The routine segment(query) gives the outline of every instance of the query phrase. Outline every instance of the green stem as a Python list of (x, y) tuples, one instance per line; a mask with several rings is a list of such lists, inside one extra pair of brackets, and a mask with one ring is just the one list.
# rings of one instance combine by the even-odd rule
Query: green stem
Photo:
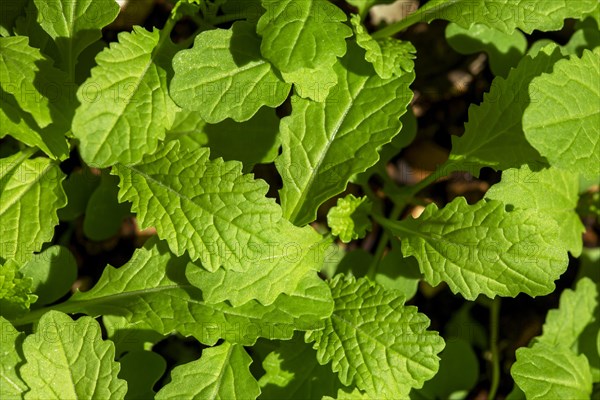
[(80, 304), (76, 302), (66, 302), (55, 305), (36, 309), (24, 315), (23, 317), (9, 321), (15, 326), (20, 326), (29, 324), (38, 321), (43, 315), (49, 311), (60, 311), (68, 314), (77, 313), (80, 309)]
[(421, 21), (422, 15), (423, 14), (418, 11), (399, 21), (373, 33), (372, 36), (375, 39), (380, 39), (394, 35)]
[(233, 14), (229, 15), (215, 16), (214, 18), (210, 19), (210, 23), (214, 25), (218, 25), (226, 23), (233, 22), (240, 20), (245, 20), (246, 18), (242, 16)]
[(500, 364), (498, 348), (498, 338), (500, 306), (501, 302), (500, 297), (496, 296), (491, 304), (490, 311), (490, 343), (492, 359), (491, 361), (492, 365), (492, 380), (490, 390), (488, 397), (489, 400), (494, 400), (498, 389), (500, 378)]
[[(390, 235), (388, 229), (384, 229), (376, 250), (373, 260), (369, 266), (367, 274), (367, 277), (373, 280), (376, 274), (379, 263), (382, 258), (388, 243), (390, 239)], [(406, 205), (396, 204), (392, 210), (389, 219), (391, 220), (395, 220), (399, 217), (405, 206)]]

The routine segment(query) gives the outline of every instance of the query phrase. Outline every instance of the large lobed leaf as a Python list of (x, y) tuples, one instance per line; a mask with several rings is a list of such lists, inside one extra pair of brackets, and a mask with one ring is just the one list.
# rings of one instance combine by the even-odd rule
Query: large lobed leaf
[[(233, 307), (227, 303), (210, 304), (204, 301), (202, 292), (191, 284), (189, 280), (198, 280), (197, 274), (202, 270), (193, 265), (189, 265), (186, 258), (175, 258), (169, 251), (165, 243), (152, 240), (136, 252), (128, 263), (118, 269), (107, 267), (97, 284), (89, 291), (76, 293), (60, 309), (66, 312), (84, 312), (90, 315), (112, 315), (123, 316), (129, 323), (136, 323), (138, 329), (150, 328), (166, 335), (175, 331), (187, 336), (192, 335), (202, 343), (213, 346), (219, 339), (250, 346), (260, 337), (272, 339), (290, 339), (295, 330), (313, 329), (321, 325), (323, 319), (330, 315), (333, 306), (330, 292), (326, 284), (315, 275), (304, 279), (297, 290), (289, 295), (280, 295), (272, 305), (264, 306), (256, 301), (250, 301), (238, 307)], [(29, 322), (23, 319), (20, 323)]]
[(114, 360), (115, 353), (113, 342), (103, 340), (99, 324), (91, 317), (83, 317), (74, 322), (69, 316), (57, 311), (50, 311), (43, 315), (38, 324), (35, 333), (25, 338), (23, 345), (23, 353), (27, 362), (19, 369), (20, 374), (30, 389), (25, 395), (25, 399), (55, 399), (100, 398), (123, 399), (127, 390), (127, 383), (117, 377), (120, 367)]
[(0, 249), (0, 258), (13, 260), (19, 263), (25, 262), (32, 257), (34, 252), (41, 250), (42, 244), (52, 238), (54, 233), (54, 226), (58, 224), (57, 210), (65, 206), (67, 199), (62, 186), (62, 182), (65, 176), (57, 164), (46, 158), (27, 159), (31, 151), (17, 153), (9, 157), (0, 159), (0, 197), (2, 201), (0, 205), (0, 235), (2, 242)]
[(237, 22), (228, 30), (220, 29), (205, 31), (196, 37), (193, 48), (179, 52), (173, 60), (175, 74), (170, 87), (173, 98), (183, 109), (197, 111), (206, 122), (217, 123), (229, 118), (238, 121), (247, 121), (263, 106), (277, 107), (287, 98), (291, 85), (283, 81), (268, 62), (260, 54), (260, 39), (256, 34), (252, 25), (245, 22)]
[(364, 390), (372, 398), (407, 398), (411, 388), (421, 388), (423, 383), (434, 376), (439, 366), (439, 358), (437, 354), (444, 348), (444, 342), (437, 332), (427, 331), (430, 322), (425, 315), (418, 313), (416, 307), (403, 305), (405, 300), (398, 292), (386, 290), (364, 278), (357, 280), (339, 275), (330, 283), (335, 304), (334, 312), (326, 323), (325, 329), (307, 332), (305, 341), (315, 342), (313, 346), (317, 351), (317, 358), (321, 364), (332, 363), (333, 372), (337, 372), (341, 382), (347, 386), (354, 382), (359, 389)]
[(363, 51), (355, 45), (350, 45), (347, 55), (333, 67), (338, 79), (338, 85), (323, 102), (317, 102), (294, 96), (292, 114), (281, 120), (282, 155), (275, 161), (284, 183), (280, 193), (284, 216), (297, 225), (303, 225), (315, 220), (317, 208), (326, 200), (344, 190), (348, 182), (355, 174), (363, 172), (378, 161), (379, 155), (377, 151), (380, 146), (391, 141), (401, 128), (400, 116), (406, 112), (406, 108), (412, 97), (409, 87), (415, 77), (413, 72), (383, 80), (375, 74), (371, 65), (364, 60)]
[(600, 48), (593, 51), (586, 50), (581, 58), (573, 57), (557, 62), (553, 70), (534, 79), (531, 83), (529, 91), (533, 100), (523, 115), (523, 127), (528, 141), (554, 166), (584, 175), (592, 179), (600, 178), (600, 106)]
[(159, 140), (163, 140), (167, 128), (170, 124), (175, 106), (168, 94), (166, 69), (159, 60), (161, 48), (169, 40), (156, 29), (151, 33), (140, 27), (135, 27), (132, 33), (126, 32), (119, 34), (119, 42), (113, 44), (97, 55), (96, 60), (98, 65), (91, 70), (91, 75), (77, 91), (77, 97), (81, 105), (76, 110), (72, 126), (73, 133), (80, 141), (80, 154), (87, 164), (98, 168), (110, 166), (117, 163), (134, 164), (140, 161), (144, 154), (153, 153), (157, 148)]
[(175, 368), (172, 372), (172, 380), (159, 391), (156, 396), (156, 400), (177, 399), (204, 399), (227, 400), (242, 400), (256, 399), (260, 393), (259, 385), (248, 369), (252, 361), (242, 345), (225, 342), (221, 345), (203, 350), (201, 358)]
[(563, 244), (557, 236), (559, 228), (556, 222), (533, 209), (506, 211), (504, 203), (495, 200), (489, 201), (483, 200), (470, 206), (463, 197), (458, 197), (441, 210), (434, 204), (428, 205), (418, 219), (409, 218), (398, 222), (382, 222), (402, 238), (402, 251), (405, 257), (415, 255), (428, 283), (435, 286), (444, 280), (453, 292), (462, 294), (466, 299), (473, 300), (482, 293), (491, 298), (497, 295), (513, 297), (522, 292), (533, 296), (549, 294), (554, 288), (554, 282), (567, 269), (568, 257)]
[[(187, 250), (192, 260), (200, 259), (202, 267), (216, 274), (205, 278), (215, 282), (215, 286), (207, 293), (214, 298), (219, 295), (219, 301), (226, 298), (238, 304), (248, 300), (240, 300), (244, 296), (255, 296), (267, 305), (280, 293), (290, 293), (308, 272), (318, 270), (323, 261), (321, 254), (325, 249), (319, 242), (321, 238), (311, 227), (298, 228), (282, 218), (280, 207), (273, 200), (265, 197), (268, 187), (264, 181), (254, 180), (252, 175), (243, 175), (241, 163), (233, 161), (225, 162), (221, 159), (209, 160), (209, 148), (182, 149), (176, 140), (163, 145), (155, 154), (145, 157), (141, 164), (133, 166), (118, 165), (112, 172), (121, 178), (119, 199), (133, 202), (132, 210), (137, 213), (141, 227), (155, 227), (160, 237), (166, 240), (174, 254), (181, 255)], [(247, 287), (253, 283), (260, 283), (265, 290), (245, 291), (229, 291), (226, 283)]]

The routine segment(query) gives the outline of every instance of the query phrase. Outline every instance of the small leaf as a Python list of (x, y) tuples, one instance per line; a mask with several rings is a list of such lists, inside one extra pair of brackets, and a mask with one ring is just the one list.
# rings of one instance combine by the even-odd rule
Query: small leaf
[(27, 159), (27, 152), (21, 152), (0, 160), (0, 197), (2, 201), (0, 205), (0, 235), (2, 242), (0, 249), (0, 258), (7, 259), (13, 259), (19, 263), (23, 263), (32, 257), (34, 252), (40, 251), (43, 243), (50, 240), (54, 233), (54, 226), (58, 224), (57, 210), (65, 206), (67, 199), (62, 186), (62, 182), (65, 176), (57, 165), (47, 158)]
[(600, 102), (600, 48), (593, 52), (586, 50), (581, 58), (573, 57), (557, 62), (552, 72), (544, 74), (534, 79), (528, 89), (533, 100), (523, 115), (523, 127), (528, 141), (544, 156), (548, 159), (551, 165), (584, 175), (590, 178), (600, 177), (600, 110), (597, 106)]
[(371, 230), (371, 222), (368, 216), (371, 210), (372, 203), (365, 197), (357, 198), (351, 194), (343, 198), (339, 198), (336, 206), (332, 207), (327, 214), (327, 221), (332, 230), (332, 234), (339, 237), (344, 243), (348, 243), (353, 240), (365, 237), (367, 230)]
[(166, 130), (171, 124), (175, 106), (168, 94), (167, 85), (167, 71), (159, 59), (160, 54), (169, 39), (160, 37), (160, 32), (156, 29), (151, 33), (140, 27), (135, 27), (132, 33), (124, 32), (119, 34), (117, 43), (113, 43), (96, 56), (97, 66), (91, 70), (91, 75), (77, 91), (77, 98), (81, 104), (76, 110), (72, 126), (74, 136), (80, 140), (80, 154), (88, 165), (99, 168), (111, 166), (117, 163), (134, 164), (140, 161), (144, 154), (153, 153), (165, 135)]
[(73, 254), (65, 247), (56, 245), (48, 248), (39, 254), (35, 254), (32, 258), (21, 267), (20, 272), (25, 276), (32, 279), (32, 292), (38, 296), (35, 306), (40, 306), (49, 304), (59, 299), (67, 293), (77, 278), (77, 264)]
[(262, 106), (277, 107), (287, 98), (291, 85), (283, 82), (269, 63), (262, 58), (259, 48), (260, 39), (255, 33), (252, 25), (245, 22), (235, 22), (230, 30), (216, 29), (203, 32), (196, 37), (193, 48), (181, 51), (174, 57), (173, 64), (175, 74), (170, 86), (171, 94), (176, 103), (184, 109), (197, 111), (207, 123), (217, 123), (229, 118), (239, 122), (249, 120)]
[(559, 224), (559, 238), (575, 258), (580, 256), (582, 249), (582, 235), (586, 230), (575, 210), (579, 199), (579, 178), (571, 173), (553, 168), (545, 169), (533, 172), (529, 166), (525, 165), (518, 169), (510, 169), (503, 171), (501, 182), (491, 187), (486, 194), (485, 198), (501, 201), (518, 209), (535, 209), (541, 213), (554, 219)]
[(27, 387), (17, 372), (17, 366), (21, 364), (22, 360), (18, 350), (20, 348), (23, 337), (23, 335), (14, 328), (9, 321), (0, 316), (0, 326), (2, 334), (0, 336), (0, 397), (4, 400), (13, 400), (22, 399), (24, 392), (28, 389)]
[(33, 292), (33, 279), (27, 276), (23, 277), (19, 270), (18, 264), (14, 260), (9, 260), (0, 266), (0, 315), (9, 319), (13, 319), (27, 312), (32, 304), (36, 301), (37, 297)]
[(365, 59), (371, 63), (379, 76), (383, 79), (388, 79), (395, 75), (399, 76), (405, 73), (409, 73), (413, 72), (414, 66), (414, 62), (416, 50), (411, 43), (388, 37), (377, 40), (372, 38), (361, 23), (361, 18), (357, 15), (352, 15), (351, 22), (355, 31), (357, 44), (365, 50)]
[(549, 294), (555, 287), (554, 283), (568, 266), (567, 253), (557, 235), (558, 224), (533, 209), (506, 211), (504, 203), (497, 201), (482, 201), (470, 206), (463, 197), (458, 197), (441, 210), (434, 204), (428, 205), (418, 219), (409, 218), (398, 222), (382, 222), (396, 234), (402, 237), (402, 251), (405, 256), (413, 255), (418, 261), (427, 282), (434, 286), (445, 280), (454, 293), (461, 293), (466, 299), (473, 300), (482, 293), (491, 298), (497, 295), (514, 297), (521, 292), (534, 296)]
[(263, 56), (267, 59), (279, 70), (285, 73), (290, 73), (304, 68), (318, 70), (326, 66), (332, 66), (336, 61), (336, 57), (342, 57), (346, 51), (346, 38), (352, 35), (351, 29), (342, 23), (348, 19), (343, 11), (333, 4), (325, 0), (262, 0), (262, 4), (266, 11), (258, 22), (257, 32), (262, 38), (260, 50)]
[(511, 373), (516, 383), (525, 393), (528, 400), (563, 399), (590, 399), (592, 388), (592, 378), (588, 362), (584, 355), (577, 355), (562, 344), (550, 345), (546, 343), (536, 343), (532, 348), (521, 348), (516, 351), (516, 361), (511, 368)]
[[(214, 399), (219, 400), (256, 399), (260, 393), (260, 389), (256, 380), (248, 370), (252, 360), (241, 345), (225, 342), (219, 346), (203, 350), (201, 359), (176, 367), (172, 372), (172, 380), (157, 393), (156, 399), (160, 400), (185, 398), (190, 399)], [(190, 385), (190, 381), (196, 384)]]
[(307, 332), (305, 340), (309, 342), (315, 342), (313, 346), (317, 351), (317, 358), (321, 364), (332, 362), (332, 371), (337, 372), (341, 382), (346, 385), (355, 384), (373, 398), (407, 398), (411, 388), (420, 388), (425, 381), (432, 378), (438, 370), (439, 362), (438, 353), (444, 348), (444, 340), (435, 332), (426, 330), (430, 323), (426, 316), (417, 313), (416, 307), (404, 306), (404, 298), (393, 291), (389, 291), (364, 279), (355, 280), (354, 278), (343, 279), (343, 275), (337, 275), (330, 284), (335, 304), (333, 315), (328, 319), (324, 330)]
[(127, 390), (127, 383), (117, 377), (120, 367), (114, 360), (114, 345), (109, 341), (102, 340), (101, 330), (97, 322), (88, 316), (74, 321), (68, 316), (57, 311), (48, 311), (40, 320), (35, 333), (27, 337), (22, 345), (26, 363), (18, 370), (30, 389), (25, 395), (25, 399), (106, 398), (123, 399)]

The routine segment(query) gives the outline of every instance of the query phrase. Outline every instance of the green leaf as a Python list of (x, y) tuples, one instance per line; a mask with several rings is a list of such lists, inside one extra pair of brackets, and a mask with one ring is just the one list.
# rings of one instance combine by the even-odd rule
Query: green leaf
[[(294, 227), (286, 221), (282, 220), (282, 224), (290, 225), (289, 230), (280, 232), (281, 238), (274, 237), (268, 247), (262, 247), (257, 244), (250, 244), (247, 249), (241, 249), (240, 253), (249, 263), (247, 269), (241, 272), (229, 269), (220, 268), (213, 272), (208, 271), (199, 265), (195, 265), (194, 274), (188, 274), (188, 278), (193, 285), (201, 290), (207, 303), (216, 303), (227, 301), (234, 306), (241, 305), (251, 300), (256, 300), (265, 305), (273, 303), (281, 293), (291, 294), (296, 290), (309, 292), (315, 289), (316, 298), (323, 298), (323, 290), (316, 272), (320, 269), (324, 261), (324, 254), (331, 242), (324, 239), (320, 244), (314, 241), (319, 238), (310, 226), (299, 229)], [(248, 249), (254, 249), (257, 253), (249, 254)]]
[(284, 216), (300, 227), (316, 219), (317, 208), (326, 200), (342, 192), (350, 178), (374, 165), (379, 157), (377, 150), (380, 146), (391, 141), (401, 128), (400, 116), (406, 112), (406, 107), (412, 97), (409, 87), (414, 78), (414, 74), (408, 74), (384, 80), (375, 74), (371, 65), (364, 61), (362, 50), (351, 44), (345, 58), (333, 66), (338, 78), (338, 85), (325, 101), (321, 103), (292, 96), (293, 106), (292, 114), (281, 121), (282, 155), (275, 161), (284, 183), (280, 193)]
[[(376, 283), (389, 290), (395, 290), (403, 294), (407, 301), (413, 298), (417, 292), (419, 283), (422, 277), (417, 260), (413, 257), (404, 258), (399, 245), (395, 245), (396, 242), (393, 242), (391, 251), (385, 255), (378, 265), (374, 279)], [(366, 272), (366, 267), (362, 265), (363, 270)]]
[(257, 32), (262, 38), (260, 49), (263, 56), (268, 60), (279, 70), (285, 73), (290, 73), (304, 68), (317, 70), (331, 66), (336, 62), (336, 58), (344, 56), (346, 52), (346, 38), (352, 35), (351, 29), (343, 23), (348, 19), (343, 11), (333, 4), (325, 0), (262, 0), (262, 4), (266, 11), (258, 22)]
[(13, 259), (20, 264), (30, 259), (34, 252), (40, 251), (43, 243), (50, 240), (54, 233), (54, 226), (58, 224), (57, 210), (63, 207), (67, 200), (62, 186), (62, 182), (65, 176), (57, 165), (47, 158), (26, 159), (32, 151), (17, 153), (9, 157), (0, 159), (0, 197), (2, 201), (0, 207), (0, 235), (2, 242), (0, 249), (0, 258), (7, 259)]
[(119, 361), (121, 368), (119, 373), (119, 377), (127, 381), (128, 389), (124, 399), (128, 400), (142, 400), (153, 399), (155, 395), (153, 387), (165, 372), (167, 366), (165, 361), (159, 354), (149, 351), (132, 351), (123, 356)]
[(333, 394), (342, 386), (337, 377), (328, 367), (320, 365), (317, 360), (315, 351), (303, 341), (300, 335), (295, 335), (292, 340), (277, 343), (277, 347), (264, 358), (262, 365), (266, 373), (260, 378), (259, 383), (261, 390), (261, 399), (267, 400), (304, 399), (320, 399), (324, 396)]
[[(192, 260), (200, 259), (203, 267), (212, 272), (221, 267), (241, 272), (260, 267), (264, 268), (263, 275), (275, 270), (296, 270), (295, 276), (300, 276), (312, 269), (319, 269), (312, 264), (297, 265), (302, 259), (295, 254), (305, 255), (319, 241), (320, 236), (310, 229), (299, 229), (282, 219), (280, 207), (273, 200), (265, 197), (268, 187), (264, 181), (254, 180), (252, 175), (242, 175), (240, 162), (225, 162), (221, 159), (210, 161), (208, 148), (182, 149), (176, 140), (163, 145), (154, 155), (146, 156), (142, 162), (135, 166), (116, 166), (112, 173), (118, 174), (121, 179), (119, 197), (121, 201), (128, 200), (133, 202), (132, 210), (137, 213), (138, 222), (142, 228), (155, 227), (160, 237), (167, 240), (172, 251), (179, 256), (187, 250)], [(300, 246), (299, 252), (286, 257), (288, 248), (295, 243), (301, 243), (290, 250), (294, 251)]]
[(51, 62), (37, 49), (30, 46), (28, 37), (16, 37), (0, 38), (0, 78), (1, 83), (0, 112), (0, 138), (8, 134), (30, 146), (36, 146), (54, 159), (64, 159), (68, 157), (69, 147), (64, 135), (70, 123), (69, 95), (73, 89), (66, 81), (66, 76), (62, 72), (55, 69)]
[(368, 216), (371, 210), (372, 203), (365, 197), (357, 198), (351, 194), (343, 198), (339, 198), (336, 205), (330, 209), (327, 215), (327, 224), (331, 227), (333, 235), (338, 236), (345, 244), (355, 239), (362, 238), (366, 235), (367, 230), (371, 230), (371, 222)]
[(37, 296), (33, 294), (33, 279), (27, 276), (23, 277), (19, 270), (19, 266), (14, 260), (9, 260), (0, 266), (0, 315), (10, 319), (14, 318), (27, 312), (32, 304), (36, 301)]
[(592, 378), (587, 359), (584, 355), (577, 355), (562, 344), (550, 345), (546, 343), (536, 343), (532, 348), (521, 348), (516, 351), (516, 360), (511, 369), (511, 373), (516, 383), (525, 393), (528, 400), (547, 399), (589, 399), (592, 391)]
[(68, 72), (70, 77), (74, 80), (74, 69), (79, 56), (84, 49), (101, 38), (101, 29), (112, 22), (117, 16), (119, 12), (119, 7), (114, 0), (33, 0), (39, 12), (37, 21), (41, 26), (54, 40), (59, 50), (61, 57), (60, 65), (63, 70)]
[(167, 72), (158, 58), (169, 38), (158, 31), (149, 32), (140, 27), (135, 27), (132, 33), (123, 32), (118, 35), (119, 42), (114, 43), (96, 56), (97, 66), (91, 70), (91, 75), (77, 91), (77, 98), (81, 104), (76, 110), (72, 127), (74, 136), (80, 140), (80, 153), (83, 159), (88, 165), (100, 168), (110, 166), (117, 163), (134, 164), (140, 161), (144, 154), (153, 153), (157, 148), (158, 142), (164, 138), (166, 130), (171, 124), (175, 106), (168, 94), (167, 83)]
[(545, 169), (535, 172), (525, 165), (518, 169), (503, 170), (501, 182), (493, 186), (486, 194), (485, 198), (501, 201), (518, 209), (535, 209), (541, 213), (555, 220), (559, 226), (559, 231), (558, 235), (563, 244), (575, 258), (580, 256), (582, 249), (582, 233), (585, 232), (585, 228), (575, 210), (577, 206), (579, 197), (579, 178), (571, 173), (553, 168)]
[(549, 160), (550, 164), (592, 178), (600, 177), (600, 110), (597, 106), (600, 102), (600, 48), (593, 52), (586, 50), (581, 58), (573, 57), (557, 62), (552, 72), (541, 75), (532, 81), (529, 90), (531, 98), (535, 99), (524, 112), (523, 119), (523, 127), (528, 141), (544, 156)]
[(176, 103), (184, 109), (198, 112), (207, 123), (216, 123), (230, 118), (236, 121), (247, 121), (263, 106), (275, 107), (280, 105), (287, 97), (290, 90), (290, 84), (283, 82), (269, 63), (262, 58), (259, 47), (261, 39), (255, 34), (253, 25), (245, 22), (235, 22), (230, 30), (218, 29), (203, 32), (196, 37), (193, 48), (181, 51), (174, 57), (173, 64), (175, 74), (170, 87), (170, 92)]
[(364, 279), (344, 278), (338, 274), (330, 284), (335, 303), (333, 315), (328, 319), (324, 330), (307, 332), (305, 341), (316, 343), (312, 346), (317, 350), (317, 358), (322, 365), (331, 362), (333, 371), (337, 372), (341, 382), (346, 385), (355, 384), (373, 398), (407, 398), (412, 387), (420, 388), (424, 381), (432, 378), (438, 370), (439, 362), (438, 353), (444, 348), (444, 340), (435, 332), (426, 330), (430, 323), (425, 315), (417, 313), (416, 307), (404, 306), (404, 297), (399, 297), (397, 292), (387, 290)]
[(165, 338), (165, 335), (151, 329), (148, 324), (142, 320), (131, 323), (126, 317), (115, 315), (102, 315), (102, 323), (106, 330), (108, 338), (115, 344), (116, 352), (116, 356), (119, 357), (125, 353), (148, 351), (152, 350), (152, 346)]
[(527, 50), (527, 40), (524, 34), (517, 29), (510, 34), (489, 27), (480, 23), (475, 23), (468, 29), (454, 23), (450, 23), (446, 28), (445, 35), (449, 45), (455, 50), (462, 54), (474, 54), (483, 51), (489, 56), (489, 62), (491, 70), (495, 75), (505, 77), (509, 74), (511, 67), (516, 67), (519, 62)]
[[(48, 126), (52, 121), (50, 110), (50, 100), (40, 90), (49, 88), (41, 88), (35, 84), (36, 77), (39, 73), (39, 68), (35, 64), (46, 60), (39, 50), (30, 46), (28, 37), (9, 37), (7, 38), (0, 38), (0, 74), (2, 85), (2, 89), (9, 95), (13, 95), (19, 107), (23, 110), (31, 115), (40, 128)], [(4, 95), (2, 99), (4, 101)]]
[[(152, 329), (162, 334), (168, 334), (176, 331), (185, 336), (192, 335), (202, 343), (212, 346), (220, 339), (251, 346), (260, 336), (272, 339), (290, 339), (295, 330), (313, 329), (321, 324), (323, 319), (330, 315), (333, 306), (330, 292), (325, 283), (316, 277), (303, 281), (297, 290), (289, 295), (280, 295), (272, 305), (264, 306), (256, 301), (250, 301), (238, 307), (233, 307), (227, 303), (210, 304), (204, 301), (202, 292), (188, 281), (186, 275), (193, 279), (200, 269), (188, 264), (187, 258), (175, 258), (169, 251), (165, 243), (151, 240), (143, 248), (136, 251), (130, 261), (120, 268), (107, 267), (97, 284), (88, 291), (75, 293), (72, 298), (61, 306), (61, 310), (68, 312), (82, 312), (92, 315), (113, 315), (125, 317), (127, 322), (136, 324), (135, 329), (142, 330)], [(27, 323), (27, 316), (18, 323)], [(142, 331), (142, 339), (147, 336)], [(29, 315), (30, 320), (36, 316)]]
[(13, 34), (12, 30), (15, 24), (16, 19), (21, 15), (24, 14), (25, 7), (28, 0), (10, 0), (12, 1), (5, 2), (2, 6), (2, 13), (0, 13), (0, 35), (6, 37), (10, 36)]
[(67, 205), (58, 211), (58, 215), (61, 221), (72, 221), (85, 213), (89, 199), (100, 183), (100, 176), (87, 167), (82, 167), (84, 168), (73, 171), (64, 182), (63, 186), (68, 199)]
[(472, 105), (469, 109), (469, 120), (465, 125), (465, 133), (460, 137), (453, 137), (450, 159), (459, 164), (461, 169), (468, 171), (477, 176), (480, 169), (487, 166), (497, 170), (503, 170), (511, 168), (517, 168), (524, 164), (537, 165), (543, 164), (543, 160), (535, 148), (528, 143), (524, 134), (522, 121), (523, 113), (532, 101), (528, 91), (532, 80), (544, 72), (551, 71), (553, 64), (562, 57), (560, 50), (556, 45), (548, 45), (534, 59), (526, 55), (516, 68), (510, 71), (507, 79), (496, 77), (493, 82), (490, 92), (485, 94), (481, 105)]
[(399, 76), (403, 74), (413, 72), (414, 66), (414, 62), (416, 50), (411, 43), (388, 37), (382, 39), (376, 40), (371, 37), (366, 29), (361, 23), (361, 17), (354, 14), (351, 18), (351, 22), (355, 32), (357, 44), (365, 50), (365, 59), (371, 63), (379, 76), (383, 79), (388, 79), (395, 75)]
[(23, 350), (26, 362), (18, 371), (30, 389), (25, 395), (25, 399), (105, 398), (123, 399), (127, 390), (127, 383), (117, 377), (120, 367), (114, 360), (114, 345), (109, 341), (102, 340), (101, 330), (97, 322), (88, 316), (74, 321), (68, 316), (57, 311), (48, 311), (40, 320), (35, 333), (24, 339)]
[(592, 50), (600, 45), (600, 31), (598, 27), (598, 21), (591, 17), (590, 17), (576, 24), (576, 30), (569, 40), (569, 41), (563, 48), (567, 53), (571, 55), (575, 54), (581, 58), (585, 49)]
[(279, 120), (274, 109), (262, 108), (249, 120), (241, 123), (228, 119), (217, 124), (205, 124), (203, 131), (207, 137), (207, 144), (211, 151), (211, 159), (222, 157), (225, 161), (236, 160), (243, 162), (244, 171), (250, 171), (255, 164), (273, 162), (277, 156), (280, 145), (279, 128)]
[[(241, 345), (225, 342), (219, 346), (203, 350), (202, 357), (198, 360), (176, 367), (172, 372), (172, 381), (161, 389), (156, 396), (156, 400), (175, 399), (214, 399), (219, 400), (256, 399), (260, 393), (260, 389), (256, 380), (248, 370), (252, 360), (245, 350)], [(196, 384), (190, 385), (190, 381)]]
[[(337, 91), (337, 77), (336, 73), (331, 66), (323, 66), (317, 69), (302, 68), (292, 72), (281, 72), (283, 79), (287, 82), (293, 82), (294, 86), (294, 93), (301, 98), (310, 99), (319, 102), (324, 102), (331, 93)], [(292, 97), (292, 108), (297, 97)]]
[(402, 250), (405, 256), (413, 255), (418, 260), (426, 281), (434, 286), (446, 281), (453, 292), (462, 294), (466, 299), (473, 300), (482, 293), (491, 298), (497, 295), (513, 297), (522, 292), (535, 296), (548, 294), (555, 289), (554, 281), (567, 269), (568, 257), (562, 243), (557, 236), (558, 224), (534, 209), (506, 211), (504, 203), (495, 200), (489, 201), (483, 200), (470, 206), (463, 197), (458, 197), (441, 210), (434, 204), (428, 205), (418, 219), (409, 218), (403, 221), (391, 222), (382, 221), (393, 233), (402, 237)]
[[(181, 111), (176, 114), (175, 121), (167, 134), (169, 139), (179, 139), (183, 147), (197, 148), (203, 146), (208, 146), (211, 150), (211, 158), (223, 157), (226, 161), (237, 160), (243, 162), (243, 172), (249, 172), (257, 163), (270, 163), (277, 157), (281, 143), (279, 128), (280, 120), (274, 109), (263, 107), (248, 121), (237, 122), (229, 118), (217, 124), (206, 124), (199, 113), (191, 111)], [(307, 75), (307, 93), (301, 93), (316, 96), (326, 96), (325, 90), (319, 90), (318, 82), (312, 80), (315, 75)], [(332, 71), (334, 79), (335, 75)]]
[(0, 326), (2, 334), (0, 337), (0, 397), (4, 400), (15, 400), (23, 398), (23, 394), (27, 389), (27, 387), (17, 372), (17, 366), (21, 364), (22, 360), (17, 349), (20, 348), (23, 337), (7, 320), (0, 316)]
[(48, 248), (38, 254), (36, 254), (20, 268), (20, 272), (24, 276), (32, 279), (32, 292), (38, 296), (35, 306), (40, 306), (49, 304), (59, 299), (67, 293), (77, 278), (77, 264), (73, 254), (65, 247), (56, 245)]
[(459, 0), (452, 1), (443, 0), (431, 0), (408, 18), (412, 22), (430, 22), (437, 19), (444, 19), (456, 23), (467, 30), (474, 23), (480, 23), (490, 28), (510, 34), (517, 28), (530, 35), (534, 30), (547, 31), (553, 31), (560, 30), (563, 26), (565, 19), (570, 18), (578, 19), (583, 17), (597, 6), (597, 0), (578, 0), (574, 2), (566, 0), (549, 1), (541, 0)]
[(445, 348), (440, 354), (440, 363), (439, 372), (430, 380), (425, 383), (422, 389), (415, 391), (426, 398), (437, 399), (451, 399), (454, 392), (469, 393), (478, 381), (480, 368), (477, 356), (470, 345), (466, 341), (459, 339), (448, 340)]
[(116, 235), (119, 231), (126, 216), (130, 215), (130, 203), (118, 203), (118, 178), (107, 173), (102, 173), (99, 185), (91, 195), (87, 203), (83, 225), (83, 230), (86, 236), (91, 239), (97, 241), (106, 240)]
[(598, 287), (588, 278), (583, 278), (578, 282), (575, 290), (567, 289), (561, 294), (560, 299), (559, 308), (548, 312), (543, 328), (543, 334), (537, 339), (549, 345), (563, 345), (570, 348), (577, 340), (588, 324), (595, 320), (594, 312), (598, 304)]

